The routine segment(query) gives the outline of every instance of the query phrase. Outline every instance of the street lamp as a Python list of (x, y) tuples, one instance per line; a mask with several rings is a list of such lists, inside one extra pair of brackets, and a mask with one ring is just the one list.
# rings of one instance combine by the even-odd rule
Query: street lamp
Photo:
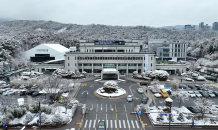
[(169, 97), (165, 99), (166, 106), (170, 107), (169, 112), (169, 130), (170, 130), (170, 126), (171, 118), (171, 108), (173, 101), (170, 97)]

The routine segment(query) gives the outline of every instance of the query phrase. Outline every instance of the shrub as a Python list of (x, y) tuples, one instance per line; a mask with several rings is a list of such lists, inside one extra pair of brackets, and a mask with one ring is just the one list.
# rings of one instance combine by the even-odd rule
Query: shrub
[(51, 114), (51, 108), (47, 106), (43, 106), (42, 108), (41, 106), (41, 112), (44, 112), (46, 114)]

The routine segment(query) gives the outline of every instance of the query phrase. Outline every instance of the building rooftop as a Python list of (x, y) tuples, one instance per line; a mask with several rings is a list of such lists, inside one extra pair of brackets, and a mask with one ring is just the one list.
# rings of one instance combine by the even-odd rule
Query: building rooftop
[(55, 50), (59, 52), (65, 52), (69, 51), (69, 49), (59, 44), (42, 44), (44, 45)]

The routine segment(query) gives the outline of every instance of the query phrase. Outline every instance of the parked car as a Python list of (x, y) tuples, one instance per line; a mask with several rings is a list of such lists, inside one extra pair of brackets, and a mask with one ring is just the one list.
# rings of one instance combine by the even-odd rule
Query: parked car
[(32, 96), (34, 97), (37, 96), (42, 94), (37, 91), (31, 94), (33, 95)]
[(26, 91), (25, 95), (31, 95), (36, 91), (29, 90), (27, 91)]
[(193, 85), (186, 85), (191, 89), (198, 89)]
[(196, 97), (201, 98), (203, 96), (197, 91), (193, 92), (195, 93)]
[(132, 95), (128, 95), (127, 97), (127, 101), (132, 101), (133, 99)]
[(202, 86), (201, 86), (197, 84), (195, 84), (195, 86), (197, 89), (198, 90), (202, 90), (203, 89)]
[(141, 103), (146, 104), (147, 104), (148, 100), (148, 97), (143, 97), (143, 100), (142, 98)]
[(202, 91), (198, 92), (204, 97), (209, 97), (209, 96), (206, 92)]
[(217, 98), (218, 96), (218, 91), (214, 91), (213, 93), (214, 93)]
[(140, 85), (143, 86), (148, 86), (148, 83), (146, 82), (140, 82)]
[(7, 96), (8, 95), (8, 91), (7, 91), (2, 94), (2, 95)]
[(195, 93), (193, 92), (195, 91), (188, 91), (190, 97), (196, 97)]
[(201, 113), (201, 111), (199, 109), (188, 106), (187, 105), (187, 109), (191, 111), (193, 113)]
[(26, 91), (20, 91), (20, 96), (21, 96), (25, 95)]
[(190, 78), (185, 78), (186, 81), (190, 81), (194, 82), (194, 80)]
[(214, 93), (210, 91), (209, 91), (206, 93), (210, 96), (208, 97), (216, 97)]
[(206, 77), (207, 80), (213, 81), (217, 81), (217, 78), (213, 77)]
[(105, 122), (104, 121), (100, 121), (98, 125), (97, 130), (106, 130)]
[(142, 88), (139, 88), (137, 89), (139, 93), (143, 93), (144, 92)]
[(179, 86), (180, 89), (190, 89), (188, 86), (181, 84)]

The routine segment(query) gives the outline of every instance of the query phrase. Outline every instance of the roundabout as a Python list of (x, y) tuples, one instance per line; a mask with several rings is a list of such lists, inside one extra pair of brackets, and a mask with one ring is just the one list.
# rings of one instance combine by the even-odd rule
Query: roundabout
[(102, 87), (94, 91), (94, 95), (100, 98), (109, 99), (114, 99), (126, 97), (128, 94), (128, 93), (125, 89), (118, 87), (117, 82), (116, 82), (112, 80), (110, 81), (108, 81), (104, 83), (104, 87)]

